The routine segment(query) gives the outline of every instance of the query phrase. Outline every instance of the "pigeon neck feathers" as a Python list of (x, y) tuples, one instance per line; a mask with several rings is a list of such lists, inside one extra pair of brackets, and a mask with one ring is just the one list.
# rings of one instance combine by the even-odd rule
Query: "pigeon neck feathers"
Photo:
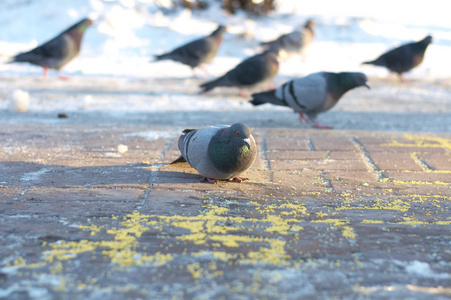
[(324, 72), (324, 76), (326, 77), (327, 87), (327, 92), (336, 102), (348, 91), (359, 86), (367, 86), (366, 81), (367, 81), (366, 76), (362, 73), (344, 72), (338, 73), (334, 73)]
[(65, 33), (69, 34), (74, 40), (78, 46), (81, 44), (81, 41), (83, 37), (84, 33), (89, 26), (92, 25), (92, 21), (89, 19), (84, 19), (69, 28), (63, 33)]

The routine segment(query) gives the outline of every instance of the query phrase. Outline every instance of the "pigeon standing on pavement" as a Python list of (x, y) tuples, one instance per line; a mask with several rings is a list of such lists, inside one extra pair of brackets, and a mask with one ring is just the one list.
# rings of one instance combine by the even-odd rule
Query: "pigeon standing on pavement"
[[(272, 81), (276, 75), (279, 69), (278, 55), (278, 51), (272, 49), (253, 56), (246, 59), (222, 76), (216, 79), (200, 85), (202, 94), (217, 87), (238, 87), (240, 90), (244, 88), (251, 89), (259, 89), (266, 88)], [(243, 95), (242, 90), (239, 95)]]
[(312, 19), (308, 19), (303, 27), (290, 33), (279, 36), (278, 38), (272, 41), (259, 43), (266, 49), (274, 49), (283, 50), (289, 53), (299, 53), (312, 43), (314, 39), (314, 33), (313, 28), (315, 23)]
[(226, 30), (226, 26), (219, 25), (216, 30), (212, 32), (209, 36), (198, 39), (181, 46), (167, 53), (155, 56), (156, 61), (169, 59), (170, 60), (176, 61), (189, 66), (194, 70), (197, 67), (201, 67), (206, 73), (206, 71), (203, 65), (212, 61), (216, 55), (218, 51), (223, 39), (223, 35)]
[(420, 64), (423, 60), (425, 52), (427, 48), (432, 41), (432, 37), (429, 35), (420, 41), (406, 44), (399, 47), (391, 50), (383, 54), (376, 59), (372, 61), (363, 62), (363, 64), (370, 64), (384, 67), (392, 72), (397, 73), (402, 82), (403, 80), (402, 74), (411, 70)]
[(47, 76), (48, 69), (57, 69), (60, 78), (67, 78), (60, 73), (61, 68), (71, 61), (75, 57), (79, 54), (81, 46), (82, 39), (86, 29), (94, 23), (89, 19), (85, 18), (67, 29), (51, 40), (27, 52), (18, 54), (12, 58), (12, 60), (8, 63), (21, 62), (25, 62), (40, 66), (44, 68), (43, 76)]
[(331, 128), (331, 127), (320, 124), (315, 120), (318, 114), (331, 109), (346, 92), (354, 88), (361, 86), (365, 86), (369, 88), (366, 75), (358, 72), (343, 72), (339, 73), (325, 72), (318, 72), (307, 76), (289, 81), (274, 90), (253, 94), (250, 103), (254, 105), (259, 105), (269, 103), (276, 105), (291, 107), (297, 113), (299, 113), (301, 120), (308, 124), (313, 123), (313, 128)]
[(251, 167), (255, 160), (257, 151), (255, 141), (248, 126), (242, 123), (236, 123), (230, 126), (225, 125), (211, 126), (200, 129), (188, 129), (184, 130), (178, 141), (178, 146), (182, 155), (172, 163), (187, 162), (203, 176), (202, 181), (213, 183), (219, 180), (227, 180), (232, 179), (238, 182), (247, 179), (239, 176), (244, 172)]

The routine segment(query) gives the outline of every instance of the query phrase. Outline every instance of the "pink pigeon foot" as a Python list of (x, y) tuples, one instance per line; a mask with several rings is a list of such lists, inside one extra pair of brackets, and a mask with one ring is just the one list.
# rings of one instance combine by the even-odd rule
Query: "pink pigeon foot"
[(207, 69), (205, 65), (204, 66), (203, 64), (199, 66), (206, 75), (209, 75), (208, 69)]
[(48, 72), (48, 68), (46, 67), (44, 67), (43, 70), (43, 77), (47, 77)]
[(244, 177), (238, 176), (238, 177), (234, 177), (232, 180), (232, 181), (237, 182), (241, 182), (249, 179)]
[(250, 96), (250, 95), (242, 90), (240, 90), (239, 93), (240, 96), (244, 98), (249, 98)]
[(319, 123), (316, 121), (314, 121), (313, 128), (324, 129), (332, 129), (333, 127), (325, 125), (323, 125)]
[(206, 182), (211, 183), (213, 184), (217, 182), (217, 179), (206, 177), (205, 177), (201, 179), (201, 182)]
[(70, 80), (70, 77), (66, 76), (62, 74), (60, 74), (59, 73), (58, 78), (65, 81)]

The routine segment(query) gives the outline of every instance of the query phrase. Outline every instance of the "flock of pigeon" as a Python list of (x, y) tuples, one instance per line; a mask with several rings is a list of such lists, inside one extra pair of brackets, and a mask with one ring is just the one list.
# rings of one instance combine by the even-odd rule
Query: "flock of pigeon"
[[(203, 181), (212, 182), (219, 180), (231, 180), (241, 181), (247, 179), (239, 175), (252, 166), (256, 156), (256, 144), (248, 126), (242, 123), (237, 123), (230, 126), (212, 126), (196, 130), (187, 128), (180, 137), (178, 145), (182, 155), (172, 163), (187, 162), (204, 177)], [(250, 104), (259, 105), (267, 103), (289, 107), (299, 114), (301, 120), (315, 128), (332, 128), (316, 122), (317, 115), (332, 108), (347, 91), (362, 86), (369, 88), (365, 74), (358, 72), (318, 72), (289, 81), (274, 89), (252, 94)], [(275, 40), (261, 43), (264, 51), (246, 59), (220, 77), (200, 85), (202, 94), (218, 87), (238, 87), (242, 96), (242, 89), (265, 90), (277, 74), (279, 67), (278, 59), (280, 52), (299, 53), (314, 41), (313, 20), (308, 20), (303, 27), (288, 34), (282, 35)], [(27, 52), (18, 54), (11, 59), (8, 63), (25, 62), (43, 67), (45, 77), (49, 69), (56, 69), (60, 77), (64, 77), (60, 72), (61, 68), (79, 54), (84, 31), (93, 23), (90, 19), (83, 19), (49, 41)], [(167, 53), (155, 56), (155, 61), (164, 60), (173, 60), (189, 66), (193, 70), (198, 67), (205, 70), (204, 64), (211, 63), (220, 48), (226, 28), (221, 25), (209, 35), (181, 46)], [(402, 74), (419, 65), (423, 60), (426, 49), (432, 41), (432, 37), (428, 36), (420, 41), (406, 44), (385, 53), (374, 60), (362, 63), (385, 67), (398, 75), (402, 81)]]

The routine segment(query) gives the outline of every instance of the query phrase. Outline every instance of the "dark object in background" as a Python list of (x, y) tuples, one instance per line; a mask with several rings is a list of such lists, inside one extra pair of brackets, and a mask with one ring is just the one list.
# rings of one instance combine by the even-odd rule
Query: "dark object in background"
[(307, 47), (313, 42), (314, 38), (314, 34), (313, 27), (315, 23), (312, 19), (308, 19), (305, 23), (301, 28), (290, 33), (279, 36), (277, 39), (271, 41), (259, 43), (266, 49), (278, 49), (286, 51), (288, 53), (299, 53)]
[(432, 41), (432, 37), (429, 35), (422, 40), (417, 42), (405, 44), (399, 47), (393, 49), (385, 53), (380, 56), (375, 60), (371, 61), (363, 62), (363, 64), (370, 64), (378, 66), (386, 67), (390, 71), (398, 74), (398, 75), (402, 82), (403, 80), (402, 74), (411, 70), (417, 66), (423, 61), (425, 52), (427, 48)]
[[(266, 15), (275, 8), (274, 4), (274, 0), (264, 0), (260, 3), (256, 3), (252, 0), (222, 0), (223, 8), (230, 13), (233, 14), (238, 10), (241, 9), (248, 12), (254, 13), (258, 15)], [(291, 1), (297, 1), (293, 0)]]
[(202, 90), (201, 93), (209, 91), (217, 87), (228, 87), (249, 88), (253, 89), (256, 88), (266, 88), (271, 82), (277, 74), (279, 67), (277, 56), (278, 55), (277, 51), (269, 50), (259, 54), (255, 55), (244, 60), (235, 67), (222, 76), (214, 80), (204, 83), (200, 86)]
[(58, 113), (57, 117), (58, 115), (58, 118), (68, 118), (68, 115), (65, 113)]
[(85, 18), (70, 27), (51, 40), (27, 52), (18, 54), (12, 58), (12, 60), (8, 63), (21, 62), (25, 62), (40, 66), (44, 68), (43, 76), (46, 76), (49, 68), (57, 70), (60, 78), (66, 78), (60, 74), (60, 69), (78, 55), (80, 51), (82, 39), (85, 31), (88, 27), (92, 25), (92, 20)]
[(212, 61), (216, 55), (218, 51), (223, 39), (223, 35), (226, 30), (226, 26), (219, 25), (216, 30), (211, 33), (210, 35), (193, 41), (179, 47), (167, 53), (159, 55), (155, 55), (155, 61), (164, 60), (171, 60), (176, 61), (189, 66), (193, 69), (197, 67), (203, 67), (203, 64), (208, 63)]
[(181, 4), (182, 6), (191, 10), (196, 9), (205, 9), (209, 6), (208, 5), (205, 1), (199, 0), (181, 0)]

